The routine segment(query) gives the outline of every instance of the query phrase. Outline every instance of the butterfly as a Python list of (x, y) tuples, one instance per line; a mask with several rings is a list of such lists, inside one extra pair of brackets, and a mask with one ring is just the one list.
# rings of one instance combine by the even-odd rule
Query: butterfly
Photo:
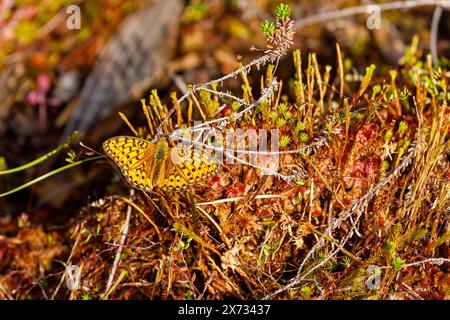
[(161, 139), (156, 143), (151, 142), (137, 137), (125, 136), (118, 136), (106, 140), (103, 144), (103, 148), (108, 157), (111, 158), (120, 169), (125, 179), (132, 187), (146, 192), (150, 192), (156, 187), (161, 190), (166, 191), (177, 191), (182, 190), (195, 183), (212, 176), (220, 170), (220, 164), (216, 158), (207, 152), (190, 148), (183, 148), (179, 146), (171, 147), (165, 139)]

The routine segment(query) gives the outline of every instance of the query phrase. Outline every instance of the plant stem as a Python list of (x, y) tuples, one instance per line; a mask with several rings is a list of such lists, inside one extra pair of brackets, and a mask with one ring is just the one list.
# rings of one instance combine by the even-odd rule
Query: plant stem
[(46, 160), (52, 156), (60, 152), (63, 149), (59, 147), (55, 149), (37, 159), (33, 160), (33, 161), (21, 166), (14, 168), (8, 170), (0, 171), (0, 175), (5, 175), (13, 173), (22, 171), (30, 168)]
[[(54, 170), (43, 175), (24, 184), (20, 186), (1, 194), (0, 193), (0, 198), (4, 197), (19, 191), (28, 187), (36, 183), (46, 179), (56, 174), (76, 166), (82, 164), (86, 162), (92, 161), (100, 159), (107, 157), (103, 155), (91, 158), (84, 159), (76, 162), (71, 163), (67, 165)], [(40, 158), (36, 160), (26, 165), (26, 166), (30, 167), (30, 164), (35, 162), (39, 160), (44, 161)], [(17, 167), (19, 168), (12, 169), (8, 171), (15, 170), (14, 172), (19, 171), (21, 171), (16, 169), (18, 169), (22, 167)]]

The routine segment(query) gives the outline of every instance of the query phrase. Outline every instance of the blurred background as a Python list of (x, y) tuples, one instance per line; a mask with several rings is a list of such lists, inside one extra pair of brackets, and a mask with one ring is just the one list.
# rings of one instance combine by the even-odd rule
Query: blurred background
[[(271, 20), (274, 9), (281, 1), (257, 0), (164, 1), (126, 0), (42, 0), (0, 0), (0, 170), (25, 164), (57, 147), (75, 130), (80, 130), (82, 142), (101, 153), (101, 143), (109, 136), (130, 133), (117, 115), (118, 110), (124, 112), (135, 125), (145, 125), (140, 99), (148, 97), (152, 89), (157, 89), (163, 103), (170, 105), (172, 100), (170, 93), (176, 91), (179, 97), (187, 85), (205, 82), (230, 72), (238, 66), (260, 55), (266, 47), (265, 39), (260, 30), (260, 23), (266, 19)], [(429, 6), (385, 11), (381, 12), (381, 28), (372, 30), (367, 27), (367, 14), (362, 14), (302, 24), (305, 18), (349, 7), (367, 5), (370, 1), (337, 0), (317, 1), (283, 1), (291, 5), (293, 18), (298, 24), (293, 48), (300, 48), (306, 57), (308, 52), (317, 52), (320, 65), (336, 65), (336, 43), (340, 44), (347, 68), (361, 71), (374, 62), (379, 69), (396, 67), (417, 34), (416, 49), (427, 53), (430, 47), (430, 32), (435, 7)], [(61, 225), (89, 201), (97, 199), (106, 193), (112, 170), (105, 160), (68, 171), (0, 200), (0, 233), (7, 233), (16, 229), (18, 216), (25, 212), (32, 221), (50, 221), (56, 225)], [(31, 169), (17, 174), (0, 177), (0, 193), (13, 188), (63, 165), (66, 151), (56, 158)], [(438, 24), (436, 48), (441, 56), (450, 57), (450, 13), (444, 10)], [(294, 74), (292, 56), (288, 55), (279, 65), (278, 72), (280, 77), (292, 78)], [(231, 80), (226, 86), (232, 91), (240, 91), (240, 82)], [(77, 154), (84, 151), (74, 143), (73, 148)], [(250, 75), (252, 80), (260, 81), (258, 73)], [(127, 185), (123, 183), (123, 190), (114, 190), (126, 192)]]

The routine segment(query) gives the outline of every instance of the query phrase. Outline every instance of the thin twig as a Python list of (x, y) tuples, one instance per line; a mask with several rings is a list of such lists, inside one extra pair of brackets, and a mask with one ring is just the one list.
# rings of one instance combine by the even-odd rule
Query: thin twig
[[(324, 22), (332, 20), (339, 19), (360, 14), (366, 14), (368, 9), (375, 5), (371, 4), (369, 5), (365, 5), (352, 7), (341, 9), (334, 11), (325, 12), (298, 20), (295, 24), (296, 29), (302, 28), (308, 25)], [(416, 0), (414, 1), (395, 1), (376, 5), (381, 11), (385, 11), (403, 9), (409, 9), (422, 6), (435, 6), (450, 7), (450, 0)]]
[(437, 6), (434, 11), (431, 27), (430, 34), (430, 50), (432, 58), (433, 63), (437, 63), (438, 61), (437, 41), (438, 39), (438, 29), (440, 20), (443, 12), (443, 8), (441, 6)]
[[(104, 293), (105, 296), (109, 291), (113, 283), (114, 279), (123, 249), (128, 232), (130, 219), (131, 218), (132, 206), (128, 204), (126, 216), (124, 224), (122, 228), (121, 236), (119, 246), (117, 250), (112, 269), (111, 270)], [(129, 199), (133, 198), (134, 193), (134, 189), (131, 189), (129, 195)]]
[(202, 208), (195, 205), (196, 209), (198, 210), (210, 220), (219, 232), (219, 234), (222, 234), (223, 232), (222, 230), (216, 221), (203, 209)]
[[(213, 201), (198, 203), (197, 202), (196, 206), (201, 206), (212, 205), (230, 202), (234, 202), (239, 201), (245, 199), (244, 197), (232, 197), (234, 198), (229, 198), (221, 199)], [(254, 198), (257, 199), (267, 199), (280, 198), (283, 196), (281, 195), (258, 195)]]
[[(441, 265), (445, 263), (450, 263), (450, 259), (444, 258), (428, 258), (430, 259), (426, 259), (419, 261), (403, 265), (402, 268), (403, 269), (408, 268), (414, 266), (420, 265), (428, 263), (439, 265)], [(394, 267), (392, 266), (383, 266), (379, 268), (382, 269), (390, 269)]]
[(123, 200), (124, 201), (129, 205), (130, 205), (148, 221), (155, 229), (157, 233), (159, 240), (162, 241), (162, 236), (157, 225), (142, 209), (130, 200), (123, 197), (118, 197), (118, 198)]
[(217, 272), (215, 271), (213, 271), (210, 276), (206, 282), (204, 286), (204, 288), (201, 294), (198, 296), (197, 300), (201, 300), (206, 292), (206, 291), (212, 280), (217, 274)]
[(54, 300), (59, 290), (63, 283), (67, 273), (67, 269), (71, 264), (71, 260), (81, 237), (82, 231), (83, 231), (84, 223), (81, 223), (80, 226), (80, 230), (78, 234), (74, 244), (72, 248), (69, 256), (64, 265), (65, 269), (64, 273), (63, 274), (57, 287), (51, 297), (51, 300)]

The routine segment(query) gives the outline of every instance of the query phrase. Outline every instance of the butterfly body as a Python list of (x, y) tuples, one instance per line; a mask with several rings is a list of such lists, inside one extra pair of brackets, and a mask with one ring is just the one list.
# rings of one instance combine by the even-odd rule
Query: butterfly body
[(136, 137), (124, 136), (118, 136), (106, 140), (103, 144), (103, 149), (110, 159), (111, 158), (120, 169), (127, 182), (134, 188), (148, 192), (153, 190), (154, 187), (164, 190), (168, 190), (175, 191), (182, 190), (193, 184), (211, 176), (221, 169), (218, 162), (211, 154), (197, 150), (178, 148), (176, 147), (170, 148), (166, 140), (162, 139), (155, 144), (145, 140)]

